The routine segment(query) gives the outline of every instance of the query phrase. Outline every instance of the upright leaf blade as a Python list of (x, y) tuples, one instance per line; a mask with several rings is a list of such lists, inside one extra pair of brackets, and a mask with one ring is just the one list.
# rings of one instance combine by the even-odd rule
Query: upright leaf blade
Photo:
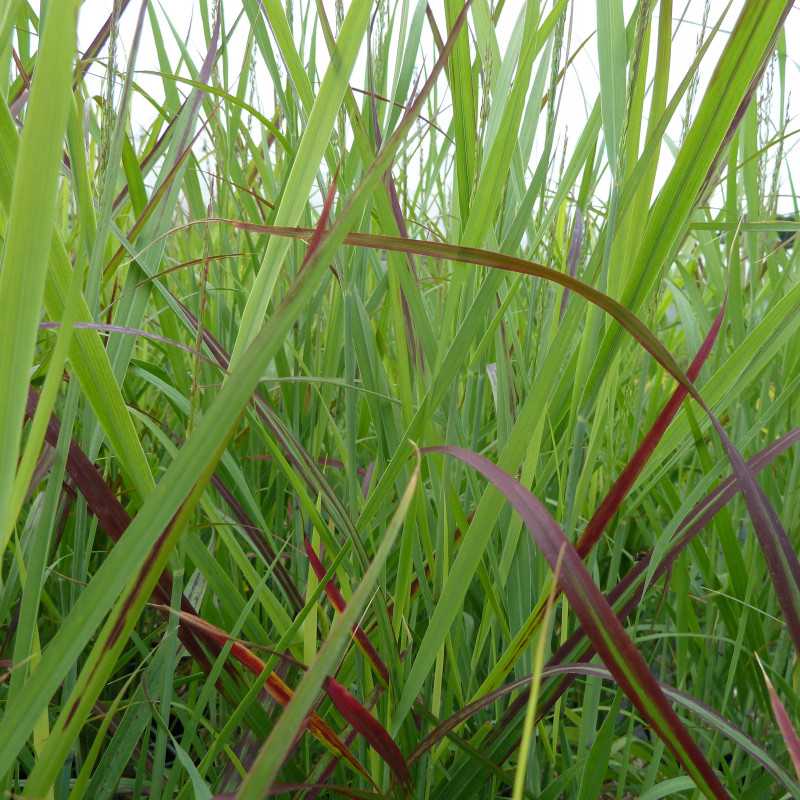
[(40, 52), (24, 126), (12, 193), (0, 281), (0, 303), (5, 311), (0, 316), (0, 371), (7, 388), (0, 397), (0, 450), (3, 454), (0, 479), (0, 555), (4, 552), (11, 530), (10, 508), (12, 487), (19, 453), (28, 382), (33, 360), (40, 311), (44, 290), (50, 244), (56, 217), (56, 196), (63, 141), (71, 100), (71, 66), (76, 50), (77, 1), (65, 0), (49, 4), (40, 47)]
[(619, 164), (621, 142), (625, 116), (627, 47), (622, 0), (597, 0), (597, 40), (600, 81), (600, 97), (605, 145), (612, 173), (617, 176)]

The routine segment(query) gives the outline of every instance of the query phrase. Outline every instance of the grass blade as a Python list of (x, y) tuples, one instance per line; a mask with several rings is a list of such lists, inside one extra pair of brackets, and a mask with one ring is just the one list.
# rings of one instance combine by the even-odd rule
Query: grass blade
[(45, 23), (37, 69), (32, 83), (30, 101), (22, 137), (11, 197), (0, 281), (0, 301), (7, 312), (0, 316), (0, 372), (8, 383), (0, 401), (0, 449), (4, 454), (0, 475), (0, 553), (4, 553), (14, 520), (11, 495), (20, 446), (27, 383), (33, 360), (39, 313), (44, 293), (50, 243), (56, 219), (56, 198), (63, 142), (71, 99), (70, 84), (71, 66), (76, 50), (77, 3), (70, 1), (50, 5)]

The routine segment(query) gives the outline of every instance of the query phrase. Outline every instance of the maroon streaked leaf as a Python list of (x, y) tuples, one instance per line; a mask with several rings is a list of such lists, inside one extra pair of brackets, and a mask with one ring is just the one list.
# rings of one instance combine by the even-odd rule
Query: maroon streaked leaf
[(363, 736), (390, 767), (400, 782), (406, 787), (410, 786), (411, 778), (405, 758), (397, 745), (386, 730), (369, 711), (341, 683), (330, 677), (325, 680), (324, 685), (326, 693), (342, 716), (349, 722), (351, 726)]
[[(405, 785), (410, 782), (410, 775), (402, 753), (387, 731), (349, 690), (332, 677), (328, 677), (323, 684), (324, 691), (338, 711), (353, 728), (358, 731), (383, 759), (401, 783)], [(231, 641), (231, 655), (253, 674), (259, 677), (265, 668), (265, 663), (243, 643), (229, 636), (226, 632), (197, 616), (181, 612), (180, 618), (215, 641), (220, 648)], [(309, 728), (317, 736), (332, 746), (337, 755), (346, 758), (363, 773), (363, 769), (328, 725), (313, 712), (309, 717)], [(271, 696), (283, 706), (287, 705), (293, 692), (274, 671), (267, 678), (266, 687)]]
[[(96, 468), (77, 444), (72, 440), (68, 453), (67, 470), (86, 501), (91, 512), (97, 517), (102, 529), (116, 542), (130, 523), (130, 518)], [(236, 498), (219, 476), (213, 475), (212, 484), (228, 505), (253, 545), (271, 566), (289, 601), (297, 611), (303, 607), (303, 598), (284, 565), (280, 561), (258, 526), (254, 524)], [(53, 415), (48, 425), (45, 439), (52, 447), (56, 446), (60, 428), (59, 420)], [(25, 416), (30, 416), (34, 413), (38, 400), (38, 392), (30, 388)], [(162, 587), (166, 593), (166, 602), (169, 602), (171, 583), (169, 579)]]
[(479, 472), (500, 491), (524, 520), (532, 538), (554, 571), (563, 549), (563, 567), (558, 582), (594, 647), (627, 696), (692, 777), (700, 789), (710, 796), (724, 799), (729, 796), (698, 746), (676, 714), (648, 666), (603, 595), (594, 583), (576, 550), (542, 504), (516, 480), (487, 459), (469, 450), (451, 446), (425, 448), (425, 452), (437, 452), (452, 456)]
[[(679, 384), (633, 455), (596, 510), (576, 544), (576, 549), (584, 559), (594, 546), (640, 474), (687, 395), (688, 391), (685, 386)], [(701, 346), (687, 371), (687, 375), (691, 381), (696, 380), (714, 345), (724, 317), (725, 304), (723, 304)]]
[(771, 577), (779, 603), (783, 612), (787, 628), (793, 640), (796, 650), (800, 654), (800, 565), (795, 552), (771, 504), (742, 457), (727, 436), (718, 419), (702, 404), (723, 445), (733, 468), (733, 474), (740, 488)]
[[(364, 630), (357, 623), (353, 628), (353, 634), (357, 642), (382, 679), (385, 685), (389, 684), (390, 677), (388, 669), (376, 651)], [(311, 566), (318, 580), (322, 580), (327, 572), (321, 560), (315, 551), (308, 537), (304, 537), (304, 547)], [(337, 612), (341, 613), (345, 610), (346, 602), (334, 580), (328, 580), (324, 588), (329, 601), (333, 605)]]
[[(310, 790), (306, 796), (306, 800), (315, 800), (323, 790), (319, 785), (328, 782), (336, 769), (339, 760), (338, 756), (332, 756), (322, 772), (317, 775), (318, 786)], [(383, 687), (377, 686), (373, 692), (369, 702), (364, 704), (367, 709), (372, 708), (379, 697)], [(349, 747), (355, 739), (358, 733), (351, 725), (351, 729), (344, 739), (345, 744)]]
[[(101, 528), (115, 542), (119, 540), (130, 523), (130, 517), (100, 473), (76, 442), (70, 441), (67, 459), (67, 471), (78, 490), (83, 496), (91, 513), (96, 516)], [(217, 475), (213, 479), (215, 487), (229, 504), (250, 538), (273, 568), (289, 599), (298, 610), (303, 604), (301, 595), (263, 536), (256, 536), (257, 527), (252, 524), (241, 507)], [(179, 633), (182, 642), (188, 651), (206, 673), (210, 673), (211, 665), (194, 632), (184, 626), (179, 626)], [(172, 591), (172, 578), (167, 570), (160, 577), (153, 596), (161, 603), (169, 605)], [(53, 448), (57, 445), (61, 423), (52, 415), (45, 433), (45, 439)], [(38, 401), (38, 393), (30, 388), (25, 415), (30, 418), (34, 414)], [(197, 617), (197, 612), (186, 597), (181, 597), (181, 610)], [(208, 640), (203, 642), (215, 656), (219, 652), (218, 648)]]
[[(598, 507), (576, 543), (576, 549), (581, 558), (585, 559), (602, 535), (606, 527), (630, 490), (658, 444), (687, 394), (687, 389), (679, 383), (672, 395), (640, 443), (638, 448), (616, 480)], [(699, 374), (712, 349), (724, 318), (725, 304), (723, 304), (706, 337), (687, 371), (687, 375), (693, 382)], [(528, 628), (532, 632), (541, 621), (545, 606), (541, 602), (538, 607), (538, 613)], [(510, 668), (511, 658), (507, 662)]]
[[(85, 499), (89, 510), (96, 516), (101, 527), (114, 542), (118, 541), (130, 523), (130, 518), (96, 468), (76, 443), (72, 441), (69, 446), (66, 468), (72, 480)], [(182, 643), (206, 673), (210, 672), (211, 666), (205, 653), (193, 633), (184, 629), (179, 631)], [(154, 596), (159, 602), (169, 605), (172, 591), (172, 577), (166, 572), (161, 575), (154, 591)], [(60, 424), (54, 414), (48, 423), (44, 440), (53, 447), (57, 447), (60, 430)], [(32, 418), (37, 406), (39, 395), (34, 389), (29, 389), (25, 417)], [(181, 597), (181, 608), (190, 613), (197, 613), (187, 598)]]
[[(215, 642), (219, 649), (230, 643), (230, 655), (252, 674), (259, 678), (267, 666), (245, 644), (230, 636), (226, 632), (196, 615), (180, 611), (179, 616), (180, 620), (203, 634), (205, 638)], [(372, 782), (369, 774), (333, 730), (319, 715), (312, 711), (305, 722), (310, 732), (337, 755), (344, 758), (363, 776)], [(293, 695), (292, 690), (274, 670), (267, 677), (264, 686), (269, 695), (282, 707), (287, 706)], [(172, 610), (167, 607), (163, 610), (168, 613)], [(353, 711), (352, 707), (348, 705), (346, 710)]]
[[(414, 254), (492, 268), (545, 279), (568, 288), (604, 310), (621, 324), (677, 381), (686, 385), (691, 395), (693, 390), (692, 385), (670, 353), (648, 328), (632, 312), (604, 293), (570, 275), (535, 262), (493, 251), (433, 241), (374, 234), (351, 232), (346, 235), (344, 243), (352, 246)], [(219, 218), (199, 221), (205, 224), (212, 221), (230, 225), (238, 229), (307, 240), (314, 235), (314, 228), (287, 227), (257, 224), (240, 220)]]
[(761, 668), (770, 699), (774, 715), (796, 773), (800, 779), (800, 740), (786, 710), (766, 672), (759, 658), (758, 663)]
[(334, 175), (327, 192), (323, 207), (312, 235), (309, 241), (308, 245), (301, 269), (306, 265), (318, 248), (324, 236), (333, 206), (336, 192), (337, 175)]
[[(678, 527), (676, 533), (679, 537), (656, 567), (652, 576), (652, 581), (656, 581), (670, 570), (678, 556), (693, 539), (711, 520), (740, 490), (734, 476), (729, 476), (705, 498), (696, 504)], [(748, 461), (748, 467), (754, 473), (759, 472), (769, 465), (781, 454), (800, 441), (800, 428), (796, 428), (782, 436)], [(652, 555), (652, 551), (639, 559), (626, 575), (609, 594), (609, 601), (614, 602), (628, 593), (629, 589), (638, 578), (643, 577), (650, 566)]]

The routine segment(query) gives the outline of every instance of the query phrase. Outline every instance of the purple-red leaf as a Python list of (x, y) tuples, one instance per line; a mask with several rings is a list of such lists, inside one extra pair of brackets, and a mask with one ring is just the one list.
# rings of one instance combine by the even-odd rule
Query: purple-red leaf
[(364, 737), (389, 766), (402, 784), (406, 786), (410, 786), (411, 778), (405, 758), (397, 745), (387, 731), (365, 707), (340, 683), (329, 676), (324, 683), (326, 693), (337, 709), (356, 731)]
[[(323, 685), (324, 691), (339, 712), (355, 730), (359, 732), (381, 757), (404, 785), (411, 781), (407, 765), (402, 753), (387, 731), (363, 705), (360, 701), (335, 679), (328, 677)], [(265, 663), (243, 643), (229, 636), (226, 632), (194, 614), (180, 612), (180, 619), (215, 643), (220, 648), (230, 641), (232, 657), (254, 675), (259, 676), (265, 668)], [(308, 717), (308, 725), (312, 733), (331, 747), (340, 757), (344, 757), (364, 775), (364, 769), (330, 727), (314, 712)], [(283, 706), (287, 705), (292, 696), (292, 691), (274, 671), (268, 676), (265, 686), (270, 695)]]
[[(75, 485), (84, 498), (90, 511), (96, 516), (100, 526), (114, 542), (119, 540), (130, 523), (130, 517), (118, 500), (97, 469), (76, 443), (72, 441), (69, 446), (66, 465), (67, 471)], [(181, 641), (204, 671), (209, 674), (212, 666), (192, 631), (182, 626), (178, 629)], [(160, 577), (154, 591), (154, 598), (169, 606), (172, 590), (172, 581), (169, 572), (165, 572)], [(45, 434), (45, 440), (53, 447), (57, 446), (60, 433), (60, 424), (55, 415), (51, 415)], [(25, 416), (33, 418), (40, 397), (35, 389), (29, 389)], [(189, 600), (182, 596), (181, 601), (181, 608), (188, 613), (197, 614)]]
[[(356, 624), (353, 628), (354, 637), (383, 680), (384, 684), (389, 685), (389, 673), (388, 669), (380, 657), (366, 634), (360, 626)], [(325, 585), (324, 589), (329, 601), (340, 614), (346, 609), (346, 602), (334, 580), (329, 580)], [(318, 580), (322, 580), (327, 572), (321, 560), (315, 552), (309, 539), (304, 536), (304, 546), (311, 566)]]
[(337, 175), (334, 175), (326, 195), (322, 210), (313, 233), (309, 241), (306, 253), (303, 262), (303, 268), (318, 248), (324, 236), (333, 206), (336, 191)]
[[(628, 493), (652, 454), (689, 391), (680, 383), (633, 455), (593, 515), (576, 544), (576, 548), (583, 559), (599, 539), (611, 519)], [(725, 308), (723, 304), (698, 352), (687, 371), (687, 375), (692, 382), (696, 379), (711, 351), (723, 321)]]
[(797, 775), (800, 779), (800, 740), (785, 708), (759, 659), (759, 661), (768, 691), (773, 712)]
[[(246, 645), (230, 636), (223, 630), (194, 614), (179, 612), (180, 620), (201, 633), (205, 639), (214, 641), (220, 651), (226, 644), (231, 643), (230, 655), (256, 677), (260, 676), (266, 667), (263, 661), (250, 650)], [(371, 781), (369, 774), (333, 730), (317, 713), (312, 711), (307, 718), (307, 725), (310, 732), (340, 757), (345, 758), (361, 775)], [(265, 685), (266, 692), (283, 708), (289, 703), (293, 695), (293, 691), (276, 672), (271, 672), (267, 677)]]

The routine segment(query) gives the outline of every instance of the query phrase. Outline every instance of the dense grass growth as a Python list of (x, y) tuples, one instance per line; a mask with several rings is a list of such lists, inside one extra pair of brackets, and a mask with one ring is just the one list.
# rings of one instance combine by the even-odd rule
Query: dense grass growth
[[(185, 38), (189, 10), (140, 0), (110, 0), (89, 48), (77, 55), (78, 0), (7, 0), (0, 13), (0, 215), (4, 254), (0, 271), (0, 788), (6, 797), (295, 798), (800, 798), (797, 653), (800, 648), (800, 335), (800, 247), (796, 247), (790, 89), (796, 68), (783, 28), (791, 1), (747, 0), (728, 6), (667, 0), (441, 0), (192, 2), (192, 43)], [(564, 87), (587, 52), (598, 65), (599, 95), (565, 127)], [(689, 16), (699, 20), (696, 58), (675, 57), (673, 42)], [(575, 19), (591, 10), (598, 24), (588, 40), (574, 36)]]

